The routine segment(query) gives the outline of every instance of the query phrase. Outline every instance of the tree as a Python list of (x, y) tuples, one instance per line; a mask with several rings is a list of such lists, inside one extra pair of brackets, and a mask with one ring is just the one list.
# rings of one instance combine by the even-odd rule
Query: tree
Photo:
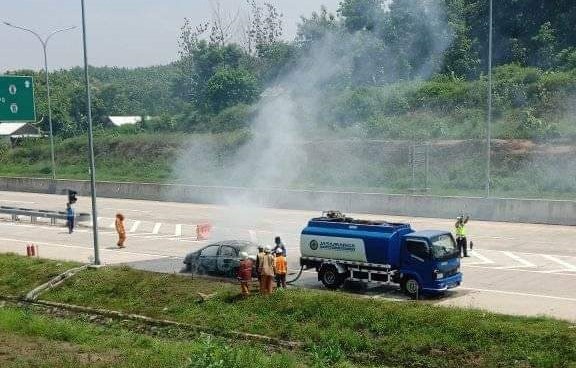
[(338, 13), (344, 20), (344, 26), (349, 32), (363, 31), (373, 31), (380, 27), (386, 17), (387, 3), (383, 0), (346, 0), (340, 3)]
[(535, 62), (536, 66), (539, 66), (545, 68), (551, 68), (555, 63), (556, 49), (557, 45), (556, 34), (555, 30), (552, 27), (550, 22), (545, 22), (547, 23), (542, 24), (536, 36), (532, 37), (532, 41), (535, 41), (536, 50), (535, 54), (536, 58)]
[(323, 38), (327, 33), (334, 33), (338, 31), (340, 25), (335, 15), (329, 12), (325, 6), (321, 6), (320, 12), (314, 11), (309, 18), (302, 16), (298, 25), (296, 42), (302, 47), (308, 47), (313, 43)]
[(249, 7), (249, 16), (248, 20), (249, 24), (246, 31), (247, 39), (247, 43), (246, 47), (249, 54), (258, 54), (263, 47), (279, 42), (283, 33), (282, 22), (283, 15), (279, 12), (273, 4), (265, 2), (263, 6), (259, 4), (256, 0), (246, 0)]
[(258, 98), (259, 92), (258, 83), (254, 75), (245, 70), (226, 67), (222, 67), (208, 80), (206, 91), (206, 102), (211, 111), (218, 112), (237, 104), (251, 104)]

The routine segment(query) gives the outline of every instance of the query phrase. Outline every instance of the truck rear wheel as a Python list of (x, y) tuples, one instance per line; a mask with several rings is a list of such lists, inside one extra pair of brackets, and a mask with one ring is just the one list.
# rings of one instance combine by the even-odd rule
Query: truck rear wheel
[(414, 299), (418, 299), (421, 294), (421, 286), (419, 282), (416, 278), (412, 277), (406, 277), (403, 281), (402, 285), (402, 289), (410, 298)]
[(325, 287), (332, 290), (337, 289), (341, 286), (344, 280), (343, 276), (339, 274), (337, 268), (333, 265), (323, 265), (320, 270), (319, 277)]

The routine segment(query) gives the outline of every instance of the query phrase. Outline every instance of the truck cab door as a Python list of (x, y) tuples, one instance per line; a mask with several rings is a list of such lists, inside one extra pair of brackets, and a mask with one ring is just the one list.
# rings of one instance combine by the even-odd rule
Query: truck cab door
[(419, 275), (422, 283), (428, 283), (433, 276), (433, 270), (431, 269), (430, 262), (431, 255), (429, 246), (427, 242), (423, 240), (413, 239), (405, 239), (405, 245), (403, 255), (403, 269), (407, 271), (409, 270)]

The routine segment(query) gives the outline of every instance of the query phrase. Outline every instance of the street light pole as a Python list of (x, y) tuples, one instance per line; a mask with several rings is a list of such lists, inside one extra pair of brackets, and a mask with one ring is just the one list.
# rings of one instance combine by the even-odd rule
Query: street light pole
[(489, 0), (489, 28), (488, 73), (488, 105), (487, 128), (487, 135), (486, 142), (487, 140), (486, 155), (486, 198), (489, 198), (491, 194), (491, 185), (490, 181), (491, 177), (491, 146), (492, 124), (492, 87), (493, 89), (492, 80), (492, 61), (493, 39), (493, 0)]
[(86, 93), (88, 128), (89, 151), (90, 171), (90, 178), (92, 207), (93, 237), (94, 249), (94, 264), (99, 265), (101, 264), (100, 260), (98, 238), (98, 224), (97, 217), (96, 194), (95, 169), (94, 153), (93, 134), (92, 120), (90, 87), (88, 67), (87, 42), (86, 35), (85, 6), (85, 0), (81, 0), (82, 16), (83, 54), (84, 52), (84, 70)]
[(7, 26), (25, 31), (31, 33), (39, 40), (41, 44), (43, 49), (44, 61), (45, 79), (47, 91), (47, 98), (48, 116), (50, 135), (51, 156), (52, 178), (53, 180), (56, 179), (55, 158), (54, 140), (52, 118), (51, 104), (50, 89), (48, 65), (47, 50), (47, 46), (49, 41), (51, 37), (58, 33), (70, 30), (77, 28), (76, 26), (68, 27), (51, 32), (44, 40), (40, 35), (34, 31), (27, 28), (11, 24), (7, 22), (2, 22)]

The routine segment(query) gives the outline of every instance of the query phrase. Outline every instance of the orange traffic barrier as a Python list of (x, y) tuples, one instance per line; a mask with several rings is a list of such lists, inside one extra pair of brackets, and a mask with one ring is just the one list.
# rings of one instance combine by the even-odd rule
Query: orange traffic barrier
[(197, 240), (204, 240), (208, 239), (209, 236), (212, 229), (212, 225), (208, 223), (204, 223), (206, 224), (198, 224), (196, 228), (197, 238)]
[(26, 246), (26, 250), (27, 256), (32, 257), (37, 256), (38, 254), (37, 250), (37, 246), (32, 244), (27, 244)]

